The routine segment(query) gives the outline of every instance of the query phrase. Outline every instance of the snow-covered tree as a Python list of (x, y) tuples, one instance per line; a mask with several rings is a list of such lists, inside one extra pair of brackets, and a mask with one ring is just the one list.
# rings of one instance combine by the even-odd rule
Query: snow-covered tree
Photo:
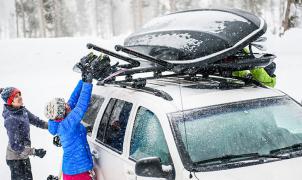
[(0, 0), (0, 37), (51, 37), (74, 36), (86, 36), (95, 35), (107, 38), (125, 33), (133, 32), (154, 17), (173, 12), (201, 8), (234, 8), (243, 9), (263, 17), (267, 20), (269, 30), (275, 33), (283, 32), (289, 28), (300, 26), (302, 10), (302, 0), (151, 0), (85, 0), (87, 1), (79, 0)]

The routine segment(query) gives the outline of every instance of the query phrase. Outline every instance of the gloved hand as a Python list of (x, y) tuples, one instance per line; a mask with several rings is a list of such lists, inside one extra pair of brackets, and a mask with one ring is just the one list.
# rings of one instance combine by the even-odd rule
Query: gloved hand
[(60, 140), (59, 136), (57, 135), (53, 137), (53, 144), (58, 147), (61, 147), (62, 146)]
[(82, 71), (82, 81), (88, 83), (92, 83), (93, 77), (93, 73), (92, 75), (91, 69), (87, 69), (86, 71)]
[(41, 158), (43, 158), (45, 156), (46, 152), (46, 150), (42, 149), (34, 149), (33, 155), (37, 156)]
[(50, 175), (47, 177), (47, 180), (58, 180), (60, 179), (56, 176)]

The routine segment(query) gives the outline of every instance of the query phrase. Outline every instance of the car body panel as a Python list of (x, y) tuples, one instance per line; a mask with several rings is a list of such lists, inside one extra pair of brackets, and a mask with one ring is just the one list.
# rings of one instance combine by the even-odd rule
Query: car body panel
[[(129, 151), (132, 132), (137, 111), (140, 106), (147, 108), (155, 114), (159, 120), (166, 140), (173, 163), (173, 167), (175, 180), (188, 179), (190, 174), (184, 167), (178, 150), (167, 114), (178, 111), (229, 103), (271, 97), (285, 96), (285, 94), (275, 89), (251, 86), (235, 89), (224, 90), (216, 89), (192, 89), (185, 87), (195, 83), (192, 82), (177, 84), (174, 80), (168, 79), (151, 80), (146, 86), (165, 91), (172, 96), (173, 100), (169, 101), (144, 91), (130, 88), (124, 88), (114, 85), (95, 86), (92, 93), (100, 95), (105, 98), (94, 125), (92, 136), (88, 138), (91, 150), (97, 152), (99, 157), (97, 160), (94, 156), (95, 166), (99, 179), (117, 180), (121, 179), (132, 180), (138, 179), (142, 180), (161, 179), (161, 178), (142, 177), (135, 175), (135, 161), (129, 158)], [(196, 172), (195, 175), (200, 179), (210, 180), (227, 179), (271, 179), (275, 180), (284, 179), (299, 179), (300, 171), (298, 170), (302, 162), (302, 158), (292, 158), (294, 159), (285, 160), (231, 169), (205, 172)], [(118, 99), (133, 103), (125, 134), (123, 148), (123, 153), (118, 153), (107, 146), (96, 141), (97, 130), (102, 117), (108, 103), (111, 98)]]
[(196, 176), (201, 179), (208, 180), (214, 180), (221, 179), (222, 176), (224, 180), (249, 180), (262, 179), (279, 180), (283, 180), (288, 179), (297, 180), (301, 178), (302, 174), (301, 168), (302, 159), (301, 157), (297, 158), (296, 158), (285, 160), (273, 162), (238, 168), (230, 169), (221, 171), (205, 172), (196, 173)]

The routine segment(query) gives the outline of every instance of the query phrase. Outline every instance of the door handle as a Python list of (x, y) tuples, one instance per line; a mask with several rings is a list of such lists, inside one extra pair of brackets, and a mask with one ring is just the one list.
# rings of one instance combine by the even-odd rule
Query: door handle
[(92, 155), (95, 159), (99, 159), (99, 155), (97, 151), (96, 150), (92, 150), (91, 155), (92, 153)]

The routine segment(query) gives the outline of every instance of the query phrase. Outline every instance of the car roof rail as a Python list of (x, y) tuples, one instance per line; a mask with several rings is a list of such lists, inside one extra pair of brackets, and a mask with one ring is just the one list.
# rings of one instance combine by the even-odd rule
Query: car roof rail
[[(167, 92), (160, 90), (148, 87), (146, 87), (146, 79), (142, 78), (137, 78), (139, 79), (134, 79), (134, 80), (130, 82), (122, 81), (112, 81), (109, 83), (106, 84), (110, 84), (119, 85), (120, 87), (127, 88), (132, 88), (137, 90), (142, 91), (153, 94), (154, 95), (162, 98), (169, 101), (172, 101), (173, 99)], [(103, 85), (105, 84), (99, 81), (97, 84), (98, 85)]]

